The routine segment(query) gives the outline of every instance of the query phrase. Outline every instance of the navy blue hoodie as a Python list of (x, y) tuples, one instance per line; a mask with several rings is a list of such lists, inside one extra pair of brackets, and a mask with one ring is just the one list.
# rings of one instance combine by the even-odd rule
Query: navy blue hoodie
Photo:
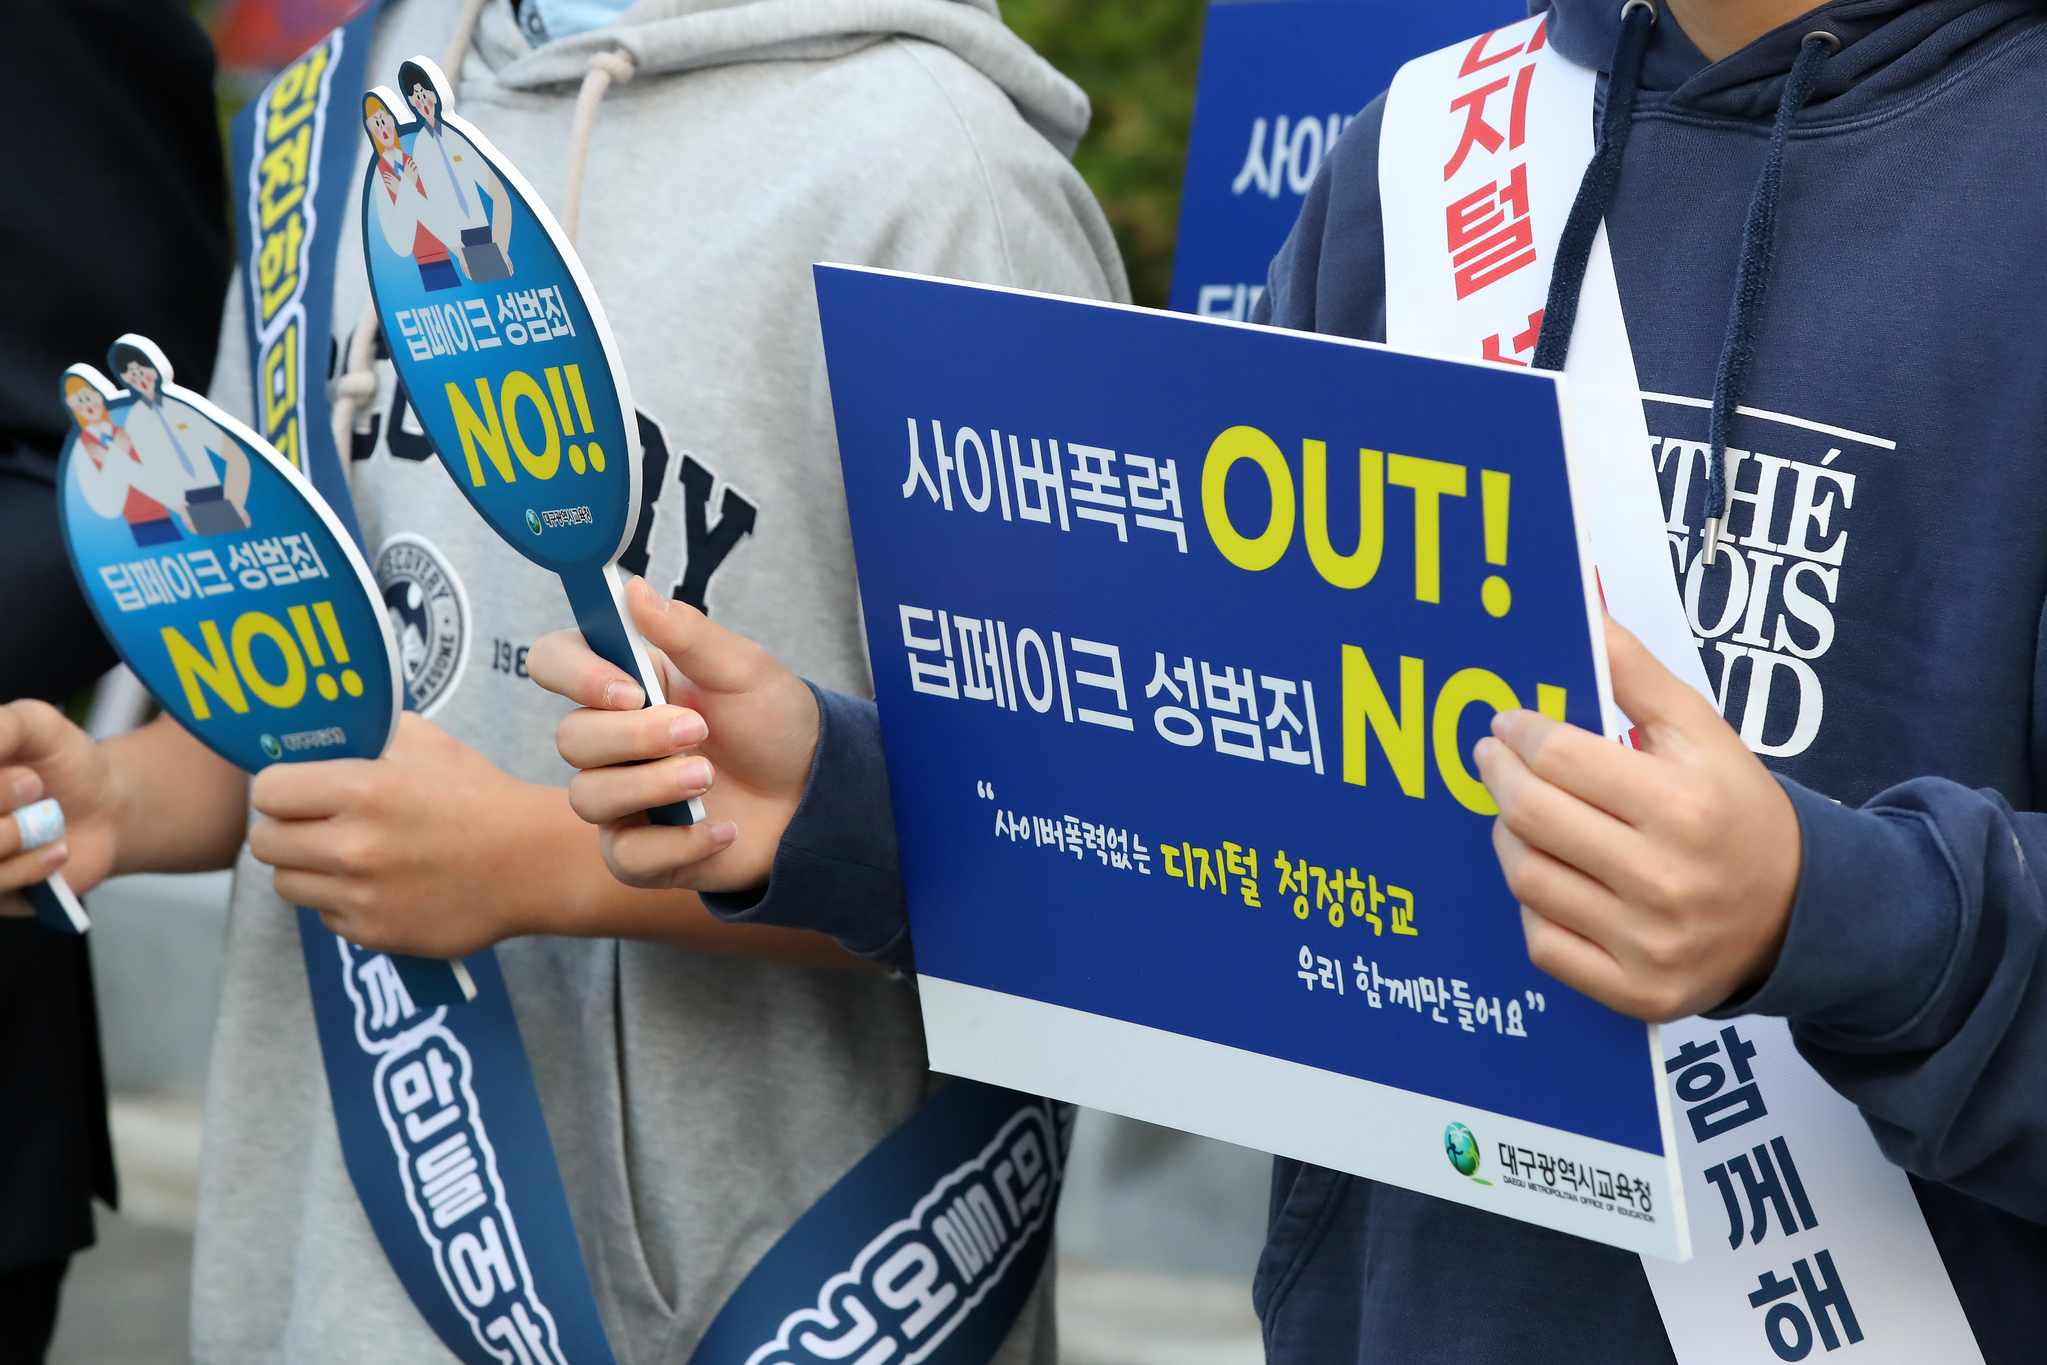
[[(1789, 1016), (1803, 1054), (1862, 1108), (1886, 1153), (1907, 1170), (1989, 1362), (2047, 1360), (2047, 1005), (2040, 868), (2047, 868), (2047, 820), (2031, 813), (2047, 794), (2043, 610), (2047, 592), (2047, 265), (2047, 155), (2047, 10), (2025, 0), (1837, 0), (1711, 64), (1665, 14), (1652, 31), (1608, 231), (1642, 388), (1678, 580), (1724, 715), (1785, 781), (1804, 829), (1805, 865), (1780, 966), (1741, 1011)], [(1255, 1292), (1273, 1362), (1644, 1362), (1671, 1358), (1644, 1276), (1634, 1256), (1285, 1160), (1276, 1162), (1271, 1229)], [(1272, 270), (1259, 321), (1383, 341), (1384, 261), (1377, 165), (1381, 99), (1338, 142)], [(1840, 37), (1784, 156), (1775, 267), (1730, 448), (1735, 458), (1730, 527), (1741, 554), (1700, 565), (1708, 413), (1749, 202), (1799, 38), (1819, 27)], [(1556, 0), (1549, 41), (1578, 64), (1607, 69), (1621, 24), (1617, 0)]]
[[(1888, 1157), (1906, 1169), (1990, 1365), (2047, 1360), (2047, 885), (2047, 714), (2047, 325), (2047, 8), (2030, 0), (1837, 0), (1714, 64), (1666, 16), (1652, 29), (1618, 190), (1606, 217), (1666, 505), (1674, 569), (1724, 715), (1784, 781), (1803, 829), (1804, 861), (1787, 940), (1774, 974), (1734, 1011), (1787, 1016), (1805, 1057), (1864, 1113)], [(1274, 1365), (1626, 1363), (1673, 1359), (1638, 1258), (1610, 1248), (1297, 1162), (1276, 1160), (1269, 1239), (1253, 1291)], [(856, 951), (905, 966), (908, 946), (872, 705), (823, 694), (824, 728), (811, 788), (784, 842), (765, 898), (706, 898), (729, 918), (827, 929)], [(1270, 276), (1260, 322), (1383, 341), (1384, 269), (1377, 165), (1383, 99), (1352, 124), (1324, 164)], [(1731, 433), (1733, 555), (1700, 566), (1708, 412), (1749, 202), (1800, 36), (1818, 27), (1839, 36), (1784, 158), (1775, 277), (1758, 309), (1755, 359)], [(1619, 34), (1619, 0), (1556, 0), (1549, 38), (1571, 60), (1605, 70)]]

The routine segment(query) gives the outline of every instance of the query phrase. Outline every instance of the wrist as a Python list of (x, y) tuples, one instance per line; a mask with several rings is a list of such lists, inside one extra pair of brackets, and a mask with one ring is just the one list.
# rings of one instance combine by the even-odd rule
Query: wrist
[(494, 858), (488, 880), (516, 891), (501, 898), (496, 915), (500, 939), (533, 934), (567, 937), (618, 937), (620, 904), (647, 896), (615, 880), (602, 858), (599, 831), (574, 814), (563, 788), (521, 782), (517, 803), (520, 818), (500, 825), (513, 836)]
[(146, 867), (133, 865), (135, 851), (140, 847), (135, 821), (142, 803), (137, 796), (137, 784), (132, 764), (122, 760), (132, 756), (121, 742), (126, 735), (95, 743), (97, 756), (106, 768), (105, 822), (109, 844), (109, 876), (152, 870)]

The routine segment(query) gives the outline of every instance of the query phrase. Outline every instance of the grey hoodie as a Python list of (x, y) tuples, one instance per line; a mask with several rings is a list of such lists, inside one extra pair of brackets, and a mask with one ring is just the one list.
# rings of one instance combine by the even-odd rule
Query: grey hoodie
[[(606, 28), (530, 49), (505, 0), (490, 0), (458, 78), (457, 111), (481, 127), (560, 214), (576, 90), (593, 54), (626, 49), (638, 71), (604, 98), (590, 145), (578, 247), (619, 341), (660, 479), (643, 571), (658, 588), (693, 599), (822, 686), (871, 695), (809, 264), (831, 259), (1096, 298), (1128, 297), (1107, 223), (1066, 157), (1087, 124), (1086, 97), (1001, 26), (992, 0), (645, 0)], [(930, 1086), (913, 995), (880, 975), (787, 968), (632, 942), (529, 937), (499, 947), (598, 1299), (620, 1365), (681, 1362), (732, 1289), (797, 1216), (922, 1100)], [(292, 915), (246, 852), (236, 879), (206, 1116), (192, 1322), (200, 1365), (263, 1362), (451, 1362), (390, 1272), (350, 1186), (334, 1132)], [(377, 395), (357, 414), (352, 484), (366, 539), (422, 705), (435, 722), (523, 781), (566, 784), (552, 735), (565, 706), (523, 677), (525, 648), (571, 620), (558, 585), (491, 536), (438, 465), (380, 358)], [(378, 20), (368, 82), (390, 83), (402, 58), (445, 50), (456, 0), (403, 0)], [(232, 412), (249, 413), (248, 369), (238, 293), (225, 320), (214, 395)], [(358, 239), (349, 232), (333, 265), (340, 356), (367, 294)], [(1050, 1297), (1042, 1292), (1004, 1347), (1003, 1361), (1052, 1360)]]

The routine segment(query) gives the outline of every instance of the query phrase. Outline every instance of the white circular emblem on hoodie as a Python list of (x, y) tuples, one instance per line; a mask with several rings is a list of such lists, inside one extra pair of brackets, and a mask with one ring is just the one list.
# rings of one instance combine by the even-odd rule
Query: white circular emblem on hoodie
[(452, 566), (432, 542), (409, 532), (388, 537), (376, 557), (374, 571), (398, 647), (413, 706), (427, 716), (456, 689), (466, 662), (471, 616), (465, 592)]

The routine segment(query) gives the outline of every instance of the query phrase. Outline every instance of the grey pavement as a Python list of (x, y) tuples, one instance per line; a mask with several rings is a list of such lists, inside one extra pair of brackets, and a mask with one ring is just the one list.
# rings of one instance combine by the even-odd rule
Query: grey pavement
[(48, 1359), (50, 1365), (186, 1365), (190, 1360), (187, 1320), (192, 1239), (188, 1231), (145, 1225), (101, 1209), (97, 1210), (98, 1244), (74, 1259), (64, 1289), (57, 1332)]

